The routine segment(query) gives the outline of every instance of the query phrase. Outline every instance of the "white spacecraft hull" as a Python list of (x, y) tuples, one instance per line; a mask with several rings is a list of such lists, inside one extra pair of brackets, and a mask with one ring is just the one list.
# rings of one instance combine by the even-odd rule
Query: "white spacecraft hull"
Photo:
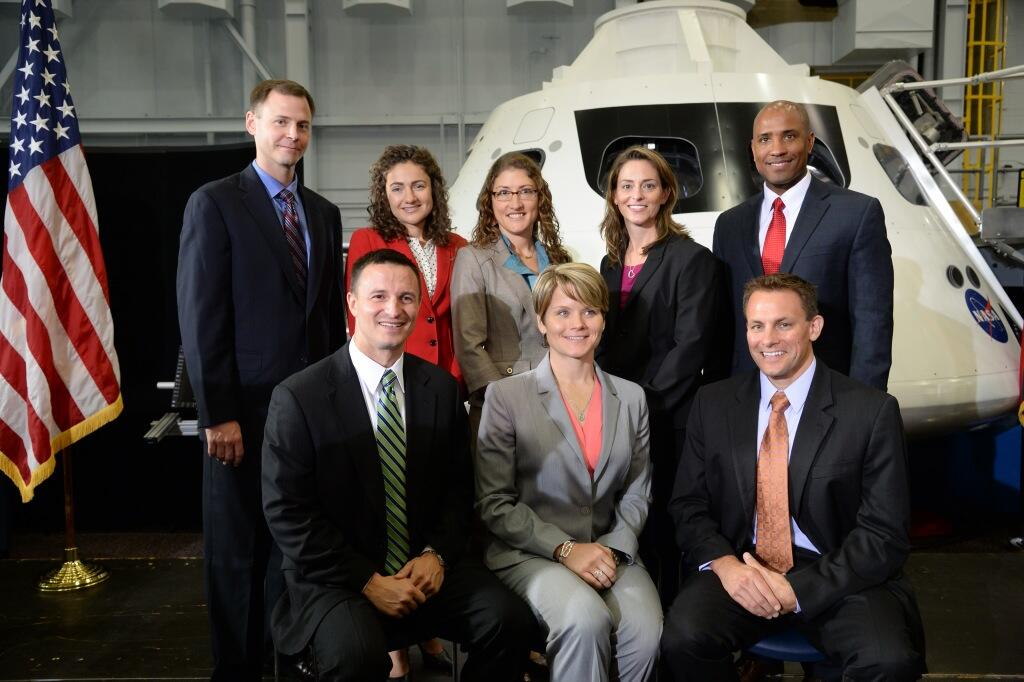
[[(700, 185), (676, 217), (697, 241), (710, 248), (715, 220), (721, 211), (755, 192), (747, 156), (753, 115), (762, 104), (779, 98), (809, 104), (816, 133), (834, 154), (834, 171), (850, 188), (878, 198), (884, 209), (895, 269), (893, 362), (888, 390), (899, 399), (908, 433), (944, 432), (983, 423), (1015, 411), (1018, 403), (1019, 329), (1021, 319), (875, 89), (864, 93), (810, 76), (806, 65), (789, 66), (745, 23), (743, 13), (735, 6), (713, 1), (661, 0), (610, 12), (597, 20), (594, 38), (572, 66), (556, 71), (555, 80), (537, 92), (511, 100), (496, 108), (479, 133), (450, 193), (457, 229), (468, 237), (476, 220), (475, 200), (491, 162), (502, 153), (519, 149), (541, 156), (564, 240), (576, 259), (598, 266), (605, 249), (597, 229), (605, 210), (598, 180), (604, 152), (620, 138), (655, 136), (692, 145), (702, 173)], [(879, 149), (901, 156), (916, 204), (899, 192), (880, 162)], [(960, 286), (946, 274), (951, 265), (962, 275)]]

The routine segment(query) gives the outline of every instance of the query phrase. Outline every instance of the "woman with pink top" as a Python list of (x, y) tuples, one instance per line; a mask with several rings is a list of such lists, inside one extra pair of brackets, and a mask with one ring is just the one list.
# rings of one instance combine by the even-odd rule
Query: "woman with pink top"
[(541, 273), (532, 292), (538, 327), (549, 350), (535, 369), (491, 383), (487, 389), (478, 436), (476, 462), (477, 506), (489, 535), (484, 562), (532, 608), (546, 638), (546, 652), (553, 680), (649, 680), (655, 669), (663, 617), (657, 592), (643, 565), (637, 561), (638, 537), (646, 520), (650, 497), (647, 408), (643, 390), (636, 384), (605, 373), (595, 364), (594, 353), (604, 328), (609, 292), (598, 271), (583, 263), (554, 264)]

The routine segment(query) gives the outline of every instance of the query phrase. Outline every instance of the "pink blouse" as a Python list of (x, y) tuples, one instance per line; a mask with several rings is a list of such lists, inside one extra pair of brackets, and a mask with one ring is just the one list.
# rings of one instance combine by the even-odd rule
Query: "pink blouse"
[(641, 263), (633, 266), (627, 266), (623, 265), (623, 269), (620, 288), (620, 309), (624, 308), (634, 284), (645, 263)]
[(595, 377), (593, 392), (585, 413), (583, 423), (579, 421), (575, 412), (562, 395), (562, 399), (568, 413), (586, 462), (589, 473), (593, 476), (600, 455), (602, 444), (602, 394), (600, 381)]

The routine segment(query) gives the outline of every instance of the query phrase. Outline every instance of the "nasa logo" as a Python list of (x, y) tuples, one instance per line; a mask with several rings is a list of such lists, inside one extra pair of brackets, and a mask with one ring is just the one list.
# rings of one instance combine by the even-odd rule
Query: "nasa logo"
[(976, 290), (968, 288), (965, 293), (965, 299), (969, 310), (975, 320), (982, 329), (995, 340), (1001, 343), (1008, 343), (1007, 329), (993, 308), (989, 300)]

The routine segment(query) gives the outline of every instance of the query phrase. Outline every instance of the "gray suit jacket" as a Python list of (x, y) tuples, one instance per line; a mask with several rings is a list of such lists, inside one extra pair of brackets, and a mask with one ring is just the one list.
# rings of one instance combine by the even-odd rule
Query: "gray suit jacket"
[(488, 388), (478, 439), (475, 466), (477, 498), (476, 506), (491, 536), (485, 554), (485, 563), (494, 571), (537, 557), (551, 558), (555, 548), (570, 537), (582, 542), (598, 542), (626, 555), (632, 564), (650, 503), (650, 478), (648, 412), (643, 390), (636, 384), (596, 369), (602, 388), (602, 450), (592, 479), (589, 473), (576, 435), (546, 356), (535, 370), (495, 383)]
[(451, 285), (452, 310), (455, 353), (473, 402), (479, 405), (483, 390), (490, 382), (535, 368), (545, 354), (542, 337), (537, 327), (531, 292), (523, 277), (503, 267), (509, 253), (504, 243), (499, 240), (486, 247), (469, 246), (460, 249), (455, 262)]

